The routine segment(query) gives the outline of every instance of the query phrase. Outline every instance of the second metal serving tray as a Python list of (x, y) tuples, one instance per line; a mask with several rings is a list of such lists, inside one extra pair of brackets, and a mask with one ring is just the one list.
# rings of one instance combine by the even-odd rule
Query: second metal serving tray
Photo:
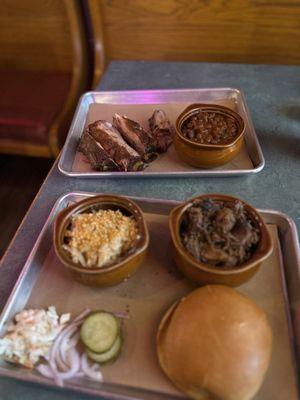
[[(171, 384), (161, 371), (157, 361), (155, 347), (155, 336), (160, 319), (172, 303), (195, 287), (178, 274), (173, 264), (170, 252), (170, 238), (168, 228), (168, 213), (178, 202), (166, 200), (132, 198), (143, 209), (150, 234), (150, 246), (147, 258), (137, 273), (131, 278), (116, 286), (108, 288), (91, 288), (76, 282), (67, 273), (55, 255), (52, 243), (53, 223), (58, 213), (70, 204), (95, 194), (89, 193), (70, 193), (60, 198), (54, 206), (44, 227), (27, 261), (11, 295), (0, 317), (0, 338), (4, 334), (6, 325), (16, 313), (25, 308), (43, 308), (55, 304), (59, 313), (70, 312), (74, 316), (87, 307), (112, 311), (127, 311), (130, 318), (125, 321), (124, 330), (124, 346), (120, 357), (115, 363), (103, 367), (104, 383), (100, 384), (83, 378), (75, 379), (66, 382), (65, 387), (73, 390), (106, 398), (130, 400), (137, 399), (179, 399), (183, 397)], [(283, 214), (268, 210), (259, 210), (271, 233), (275, 250), (256, 275), (248, 282), (237, 289), (248, 296), (265, 310), (272, 328), (274, 341), (271, 363), (263, 384), (254, 400), (298, 400), (296, 361), (299, 366), (300, 331), (297, 323), (299, 312), (299, 257), (296, 228), (292, 221)], [(0, 375), (51, 386), (55, 386), (54, 382), (43, 377), (34, 371), (19, 367), (0, 360)]]
[[(243, 93), (239, 89), (229, 88), (214, 88), (212, 89), (200, 89), (129, 91), (99, 92), (88, 92), (82, 96), (77, 107), (58, 165), (59, 169), (65, 176), (85, 178), (113, 178), (120, 177), (124, 178), (145, 177), (175, 177), (234, 176), (254, 174), (262, 170), (265, 162)], [(198, 169), (188, 166), (178, 159), (173, 146), (169, 148), (168, 152), (160, 156), (143, 171), (137, 172), (104, 172), (94, 171), (77, 151), (78, 142), (86, 125), (97, 119), (106, 119), (110, 121), (114, 112), (124, 113), (134, 119), (135, 117), (147, 129), (147, 120), (155, 108), (161, 108), (172, 115), (171, 122), (175, 125), (175, 119), (189, 103), (207, 103), (225, 104), (234, 109), (242, 116), (245, 122), (245, 143), (240, 152), (233, 161), (221, 167), (210, 169)]]

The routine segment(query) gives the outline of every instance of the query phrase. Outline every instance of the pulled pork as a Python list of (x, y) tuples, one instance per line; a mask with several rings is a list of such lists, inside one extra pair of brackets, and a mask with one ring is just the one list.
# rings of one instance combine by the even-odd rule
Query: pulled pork
[(240, 201), (230, 202), (215, 201), (211, 199), (194, 201), (192, 205), (185, 211), (181, 227), (181, 236), (182, 242), (189, 253), (199, 261), (215, 266), (227, 268), (236, 267), (250, 259), (256, 249), (260, 239), (260, 232)]

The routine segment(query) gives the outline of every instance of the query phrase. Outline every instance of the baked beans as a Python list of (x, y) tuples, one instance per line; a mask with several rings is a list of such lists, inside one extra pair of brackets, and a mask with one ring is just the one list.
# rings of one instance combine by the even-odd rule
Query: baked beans
[(233, 117), (225, 115), (221, 113), (210, 111), (201, 111), (201, 110), (194, 114), (184, 121), (181, 127), (181, 131), (183, 135), (190, 140), (202, 144), (227, 144), (233, 141), (238, 136), (238, 125), (236, 121)]

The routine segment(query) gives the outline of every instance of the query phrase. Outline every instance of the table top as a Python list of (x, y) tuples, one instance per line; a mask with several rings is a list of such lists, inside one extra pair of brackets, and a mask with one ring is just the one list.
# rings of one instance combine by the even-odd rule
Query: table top
[[(120, 179), (87, 179), (69, 178), (60, 174), (55, 163), (24, 219), (6, 253), (2, 260), (0, 271), (0, 312), (8, 296), (51, 209), (58, 197), (68, 192), (74, 191), (107, 192), (128, 195), (184, 200), (199, 194), (213, 192), (225, 193), (241, 197), (256, 207), (278, 210), (287, 214), (294, 219), (299, 231), (300, 223), (300, 75), (300, 66), (261, 65), (164, 62), (114, 61), (108, 67), (98, 88), (100, 91), (111, 90), (133, 90), (180, 88), (234, 87), (241, 89), (244, 93), (265, 159), (266, 165), (262, 172), (248, 177), (216, 178), (155, 178), (124, 180)], [(56, 390), (4, 378), (0, 378), (0, 399), (50, 399), (55, 400), (71, 398), (77, 400), (89, 397), (72, 392)]]

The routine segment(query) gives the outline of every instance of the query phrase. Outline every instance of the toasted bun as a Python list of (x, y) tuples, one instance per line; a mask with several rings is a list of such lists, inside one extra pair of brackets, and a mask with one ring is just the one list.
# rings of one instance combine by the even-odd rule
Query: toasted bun
[(157, 347), (159, 362), (163, 370), (173, 383), (190, 397), (197, 399), (247, 400), (252, 398), (256, 393), (261, 385), (270, 360), (272, 344), (272, 333), (264, 312), (253, 301), (229, 287), (218, 285), (208, 285), (194, 291), (171, 307), (161, 322), (157, 337)]

